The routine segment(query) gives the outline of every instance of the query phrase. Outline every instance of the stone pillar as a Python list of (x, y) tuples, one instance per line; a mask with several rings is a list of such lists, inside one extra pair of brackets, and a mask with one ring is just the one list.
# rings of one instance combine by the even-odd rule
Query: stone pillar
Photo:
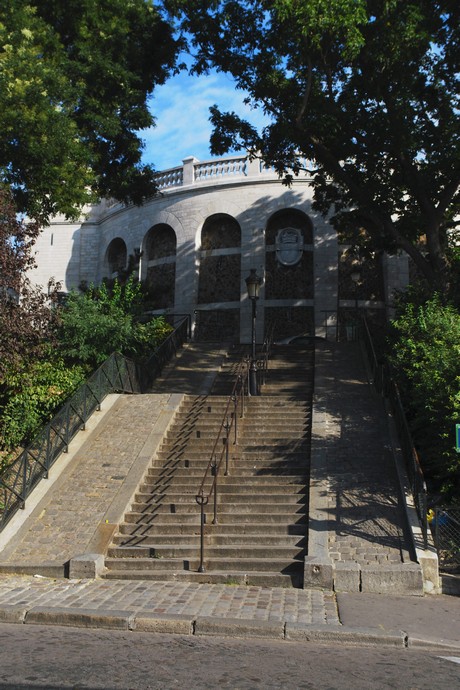
[[(264, 230), (255, 217), (249, 219), (242, 227), (241, 266), (241, 296), (240, 319), (240, 343), (250, 343), (252, 334), (252, 305), (247, 293), (246, 279), (249, 275), (252, 268), (256, 269), (258, 275), (265, 280), (265, 259)], [(257, 302), (256, 338), (257, 343), (263, 342), (265, 322), (264, 315), (264, 303), (265, 287), (263, 283), (260, 290), (260, 296)]]
[(314, 295), (315, 317), (315, 335), (334, 341), (336, 337), (336, 326), (338, 302), (338, 245), (336, 232), (332, 226), (319, 215), (313, 219), (314, 225)]
[(407, 254), (400, 253), (392, 256), (385, 254), (383, 258), (384, 286), (385, 294), (385, 302), (387, 309), (387, 318), (392, 318), (393, 314), (392, 304), (394, 292), (406, 289), (409, 282), (409, 260)]
[(177, 313), (190, 314), (194, 323), (194, 309), (196, 308), (198, 287), (198, 271), (196, 263), (196, 254), (195, 241), (192, 239), (188, 239), (177, 246), (176, 263), (175, 304), (174, 311)]
[(260, 160), (257, 158), (250, 160), (248, 157), (247, 162), (247, 175), (250, 177), (255, 177), (260, 175)]
[(183, 184), (184, 186), (193, 184), (195, 182), (194, 169), (194, 165), (200, 161), (191, 155), (190, 157), (183, 159)]

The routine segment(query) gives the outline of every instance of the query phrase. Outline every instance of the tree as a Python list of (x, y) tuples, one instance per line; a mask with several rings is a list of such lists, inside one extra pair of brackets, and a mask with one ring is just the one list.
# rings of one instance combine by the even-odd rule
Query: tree
[(5, 377), (15, 369), (27, 368), (27, 364), (33, 361), (41, 355), (45, 346), (53, 345), (55, 316), (50, 304), (50, 298), (39, 289), (33, 286), (27, 276), (27, 270), (35, 264), (32, 249), (40, 227), (35, 223), (26, 224), (16, 216), (15, 206), (8, 191), (0, 189), (0, 402)]
[(0, 181), (12, 190), (19, 211), (25, 212), (32, 218), (45, 222), (55, 213), (75, 216), (84, 204), (99, 196), (112, 196), (120, 200), (138, 203), (155, 190), (152, 167), (141, 165), (142, 143), (137, 133), (154, 122), (145, 102), (155, 85), (164, 81), (174, 64), (178, 47), (166, 22), (162, 20), (150, 0), (2, 0), (0, 12)]
[(143, 309), (142, 286), (131, 275), (123, 286), (117, 279), (110, 290), (105, 282), (97, 288), (93, 286), (83, 293), (74, 291), (67, 297), (65, 305), (60, 311), (60, 325), (58, 331), (59, 348), (67, 362), (86, 365), (89, 371), (103, 363), (112, 352), (117, 351), (138, 359), (148, 355), (162, 342), (172, 329), (161, 316), (146, 323), (140, 321)]
[(221, 113), (216, 105), (210, 109), (214, 130), (211, 141), (213, 154), (245, 148), (274, 167), (288, 182), (305, 168), (305, 159), (311, 161), (316, 208), (331, 217), (343, 240), (359, 246), (362, 252), (384, 249), (391, 252), (402, 250), (407, 253), (431, 288), (448, 292), (451, 282), (450, 234), (458, 224), (460, 168), (459, 121), (460, 7), (455, 0), (274, 0), (221, 1), (169, 0), (168, 7), (191, 37), (190, 43), (195, 55), (194, 71), (203, 72), (212, 67), (232, 74), (238, 87), (248, 91), (248, 103), (263, 110), (272, 120), (261, 133), (234, 113)]
[(420, 305), (410, 293), (399, 301), (398, 315), (392, 325), (392, 332), (390, 357), (406, 409), (414, 440), (421, 454), (422, 462), (433, 487), (458, 500), (460, 485), (460, 458), (455, 449), (455, 425), (460, 418), (460, 313), (451, 305), (443, 305), (438, 295)]

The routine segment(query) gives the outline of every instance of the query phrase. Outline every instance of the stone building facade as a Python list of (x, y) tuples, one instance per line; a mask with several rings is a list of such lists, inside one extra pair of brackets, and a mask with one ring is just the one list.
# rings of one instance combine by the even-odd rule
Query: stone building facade
[(51, 277), (60, 282), (65, 292), (84, 284), (99, 284), (104, 277), (114, 277), (131, 262), (151, 291), (154, 310), (159, 313), (191, 314), (196, 339), (213, 339), (223, 336), (250, 342), (251, 304), (248, 298), (245, 280), (253, 267), (263, 279), (258, 305), (257, 340), (261, 340), (267, 324), (275, 319), (278, 324), (278, 337), (305, 332), (331, 338), (336, 338), (338, 318), (362, 308), (383, 315), (390, 304), (393, 291), (405, 287), (408, 277), (407, 261), (401, 257), (379, 256), (363, 262), (338, 243), (336, 232), (329, 222), (312, 209), (312, 190), (307, 177), (295, 179), (290, 189), (283, 185), (274, 172), (242, 156), (201, 162), (192, 157), (184, 160), (182, 166), (158, 174), (159, 194), (139, 207), (104, 201), (90, 209), (78, 223), (56, 218), (43, 232), (36, 246), (38, 267), (31, 278), (45, 287)]

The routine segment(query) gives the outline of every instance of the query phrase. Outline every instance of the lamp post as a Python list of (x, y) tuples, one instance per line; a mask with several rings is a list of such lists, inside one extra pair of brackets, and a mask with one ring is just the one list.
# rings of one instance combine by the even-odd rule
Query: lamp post
[(257, 275), (256, 269), (250, 269), (250, 274), (245, 280), (247, 287), (248, 296), (252, 303), (252, 346), (249, 376), (249, 395), (259, 395), (256, 352), (256, 318), (257, 314), (256, 309), (256, 305), (259, 298), (260, 287), (263, 281), (261, 277)]
[(361, 271), (354, 269), (351, 274), (351, 278), (353, 282), (354, 287), (355, 309), (354, 320), (356, 320), (356, 323), (354, 327), (354, 337), (356, 340), (356, 333), (359, 326), (359, 321), (358, 298), (358, 289), (361, 278)]

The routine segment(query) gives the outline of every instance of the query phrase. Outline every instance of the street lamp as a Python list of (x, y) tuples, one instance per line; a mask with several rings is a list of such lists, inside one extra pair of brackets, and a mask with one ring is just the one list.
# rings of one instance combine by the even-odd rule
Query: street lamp
[(358, 289), (361, 278), (361, 274), (359, 270), (356, 269), (351, 272), (351, 279), (353, 283), (354, 288), (355, 308), (354, 320), (356, 321), (354, 328), (354, 339), (356, 339), (356, 332), (358, 328), (359, 324), (358, 296)]
[(263, 281), (261, 277), (257, 275), (256, 269), (250, 269), (250, 274), (245, 280), (247, 287), (248, 296), (252, 303), (252, 348), (249, 375), (249, 395), (259, 395), (257, 371), (256, 346), (256, 305), (259, 298), (260, 287)]
[(357, 313), (358, 309), (358, 286), (360, 282), (361, 278), (361, 274), (358, 270), (354, 270), (351, 274), (351, 279), (353, 282), (354, 288), (355, 306), (355, 310)]

